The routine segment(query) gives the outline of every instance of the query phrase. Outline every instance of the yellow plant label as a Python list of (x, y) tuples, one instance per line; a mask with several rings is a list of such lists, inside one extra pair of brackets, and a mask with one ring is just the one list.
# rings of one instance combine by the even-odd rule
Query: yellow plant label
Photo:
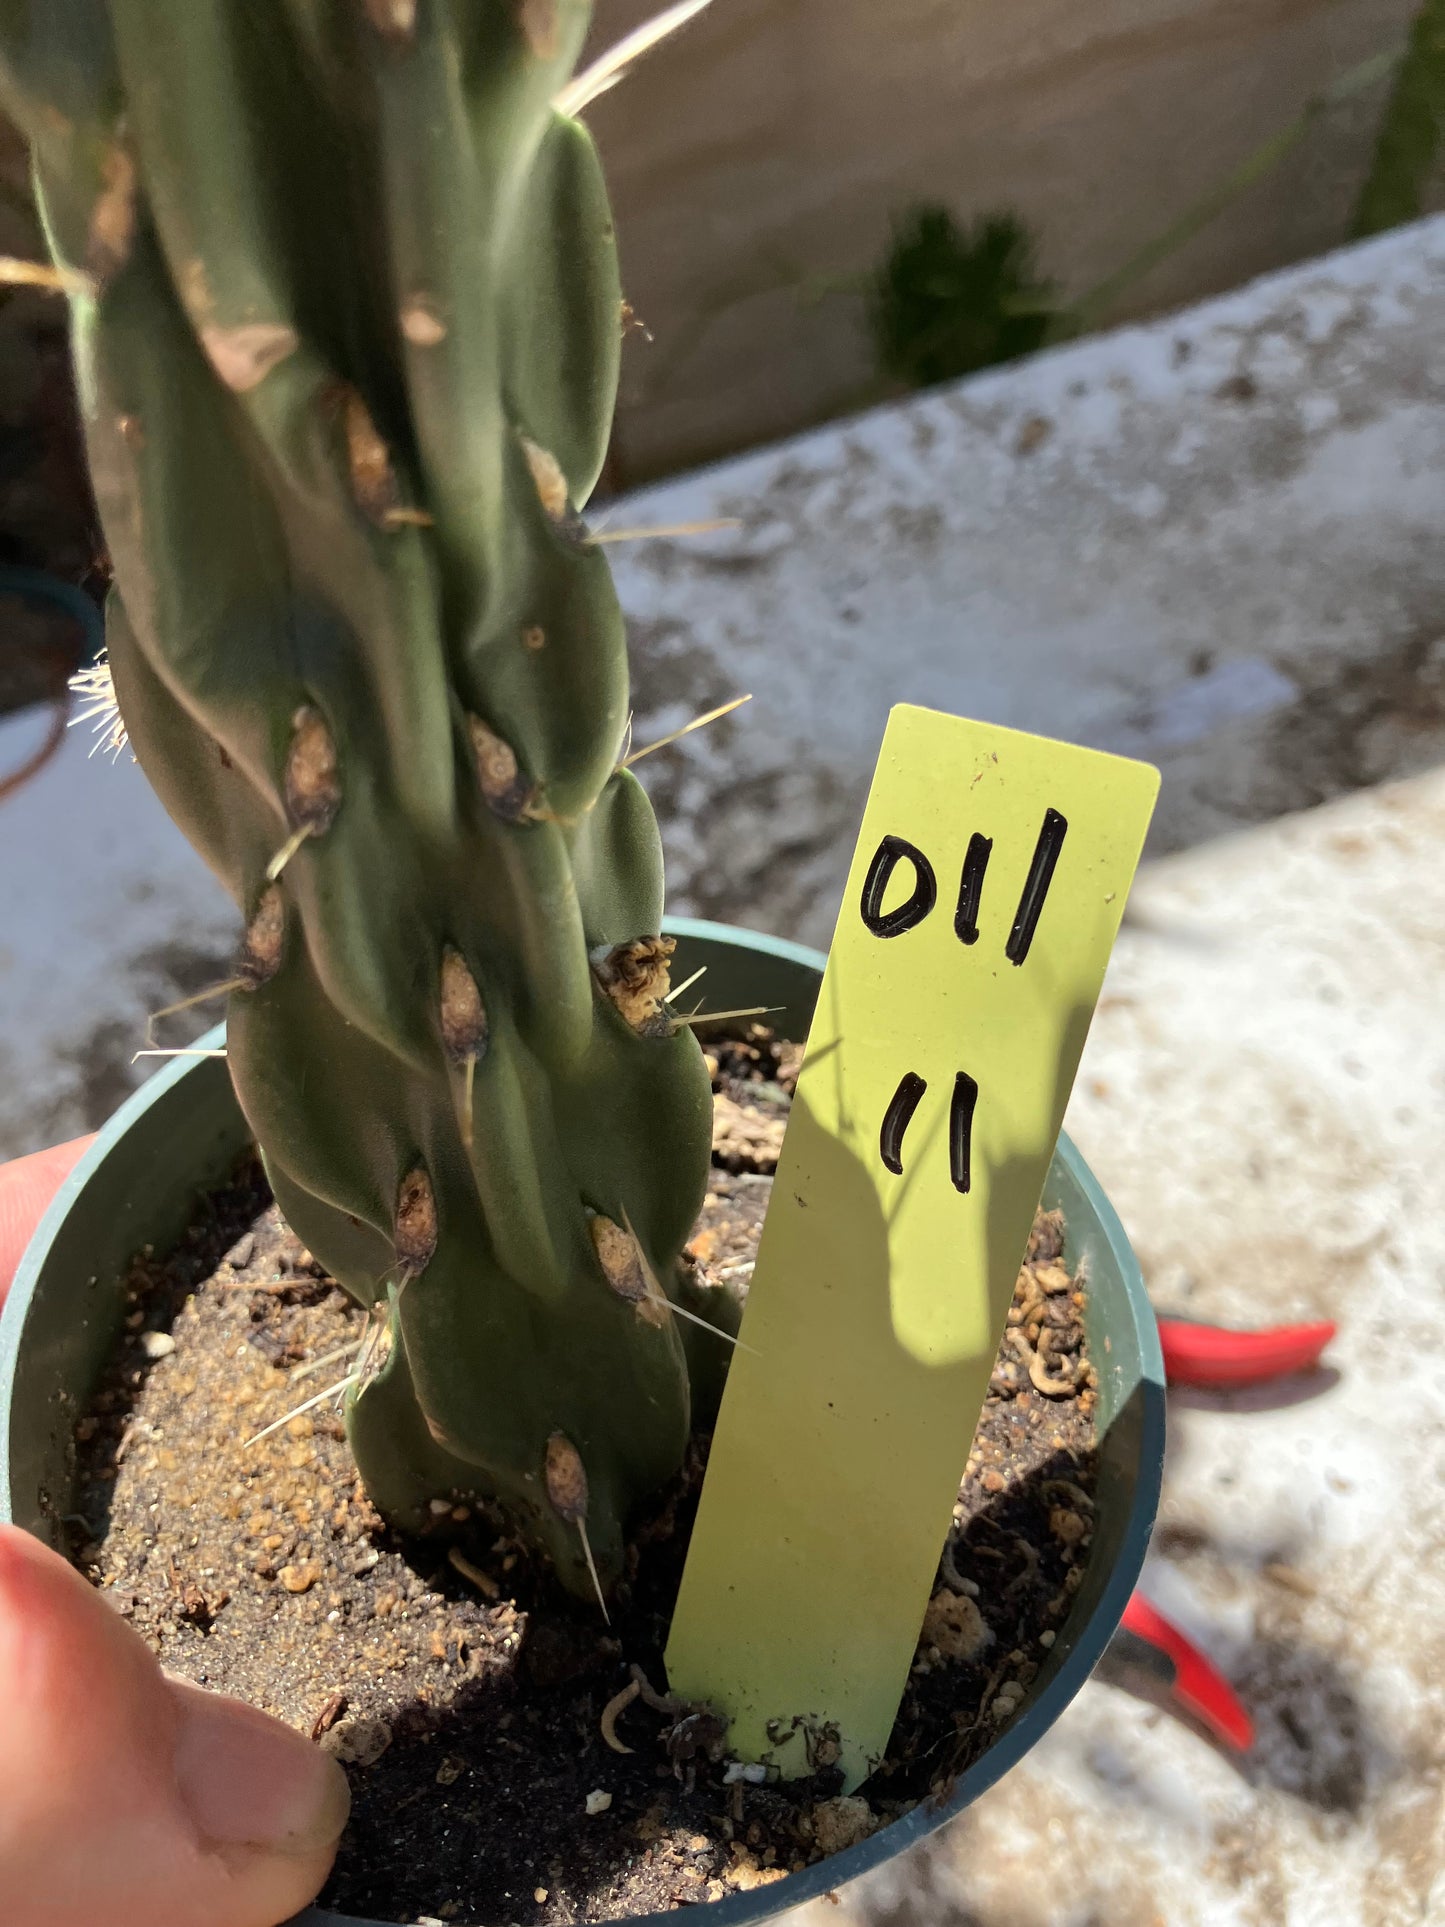
[(732, 1753), (803, 1774), (825, 1728), (835, 1728), (850, 1788), (881, 1758), (901, 1699), (1024, 1250), (1158, 789), (1158, 771), (1142, 763), (906, 705), (891, 714), (809, 1037), (711, 1453), (666, 1656), (671, 1690), (726, 1712)]

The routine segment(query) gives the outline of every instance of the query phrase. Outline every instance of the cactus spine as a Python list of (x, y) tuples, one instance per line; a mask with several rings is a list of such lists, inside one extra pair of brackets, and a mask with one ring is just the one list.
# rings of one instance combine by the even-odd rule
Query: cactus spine
[(73, 332), (93, 471), (115, 573), (108, 642), (123, 721), (152, 784), (238, 903), (246, 928), (228, 1015), (230, 1071), (287, 1220), (375, 1319), (347, 1418), (362, 1476), (385, 1513), (415, 1524), (434, 1494), (469, 1490), (502, 1501), (577, 1592), (618, 1571), (627, 1514), (679, 1466), (698, 1405), (716, 1399), (727, 1347), (674, 1317), (658, 1282), (717, 1325), (736, 1322), (721, 1295), (690, 1284), (678, 1258), (705, 1185), (711, 1106), (701, 1052), (667, 1017), (659, 842), (646, 796), (616, 764), (628, 707), (624, 633), (607, 566), (578, 515), (603, 461), (616, 387), (621, 308), (613, 230), (593, 145), (579, 124), (552, 109), (587, 27), (584, 0), (0, 0), (6, 104), (30, 136), (55, 259), (78, 276)]

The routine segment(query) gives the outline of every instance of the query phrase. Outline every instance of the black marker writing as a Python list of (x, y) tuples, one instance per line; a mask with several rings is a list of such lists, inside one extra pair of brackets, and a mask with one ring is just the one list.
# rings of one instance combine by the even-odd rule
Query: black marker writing
[(1028, 955), (1068, 828), (1067, 820), (1056, 809), (1048, 808), (1045, 815), (1012, 928), (1006, 946), (1006, 957), (1016, 966), (1022, 965)]
[[(863, 923), (875, 935), (882, 938), (896, 937), (920, 924), (934, 907), (937, 897), (937, 883), (933, 867), (923, 852), (903, 838), (887, 835), (881, 841), (871, 863), (865, 880), (860, 907)], [(907, 858), (915, 870), (915, 888), (903, 905), (885, 915), (882, 908), (884, 898), (898, 861)]]
[(967, 946), (977, 942), (979, 932), (977, 922), (984, 877), (993, 845), (991, 839), (976, 833), (971, 836), (963, 864), (954, 922), (955, 935)]
[(880, 1154), (885, 1167), (896, 1175), (902, 1175), (901, 1153), (904, 1135), (921, 1099), (927, 1088), (925, 1080), (909, 1071), (902, 1077), (885, 1114), (880, 1132)]
[(950, 1173), (954, 1188), (961, 1193), (968, 1193), (971, 1183), (971, 1141), (973, 1120), (979, 1093), (978, 1083), (966, 1073), (959, 1071), (956, 1076), (950, 1109), (950, 1131), (949, 1135)]

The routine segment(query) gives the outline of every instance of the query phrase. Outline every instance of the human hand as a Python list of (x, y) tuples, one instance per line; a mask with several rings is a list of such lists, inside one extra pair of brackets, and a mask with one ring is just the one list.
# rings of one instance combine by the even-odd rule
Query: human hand
[[(8, 1927), (273, 1927), (307, 1904), (323, 1883), (348, 1813), (349, 1793), (341, 1767), (289, 1727), (242, 1703), (167, 1677), (146, 1645), (66, 1561), (17, 1528), (0, 1525), (0, 1909)], [(81, 1139), (0, 1167), (0, 1303), (26, 1243), (54, 1192), (91, 1140)]]

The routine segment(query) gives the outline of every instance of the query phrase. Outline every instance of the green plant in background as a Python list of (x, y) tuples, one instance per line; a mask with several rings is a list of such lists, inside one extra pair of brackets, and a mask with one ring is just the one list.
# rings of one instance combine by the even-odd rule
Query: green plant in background
[(916, 388), (932, 385), (1035, 352), (1046, 340), (1055, 306), (1053, 286), (1036, 275), (1034, 243), (1022, 221), (1010, 213), (989, 214), (961, 228), (943, 206), (922, 204), (898, 221), (889, 250), (877, 271), (870, 292), (870, 319), (878, 362), (883, 373)]
[[(1279, 166), (1327, 115), (1399, 71), (1382, 124), (1372, 173), (1362, 194), (1353, 232), (1364, 235), (1419, 215), (1445, 115), (1445, 0), (1424, 0), (1404, 57), (1393, 51), (1369, 56), (1306, 101), (1298, 113), (1093, 287), (1069, 301), (1035, 271), (1037, 245), (1019, 216), (1000, 212), (961, 229), (944, 206), (917, 206), (896, 225), (892, 242), (868, 289), (875, 354), (882, 374), (919, 388), (1011, 360), (1106, 324), (1120, 300), (1153, 270), (1176, 254)], [(860, 277), (836, 276), (821, 284), (823, 292), (859, 292), (865, 287)]]
[(1445, 0), (1424, 0), (1413, 24), (1382, 121), (1370, 169), (1357, 205), (1351, 230), (1354, 237), (1365, 237), (1420, 216), (1424, 210), (1425, 191), (1437, 158), (1445, 119)]
[(164, 803), (231, 892), (246, 922), (227, 1018), (230, 1070), (285, 1217), (372, 1317), (347, 1389), (349, 1430), (368, 1490), (394, 1521), (420, 1522), (432, 1496), (459, 1490), (499, 1499), (578, 1593), (618, 1572), (626, 1516), (674, 1473), (719, 1391), (727, 1346), (672, 1308), (733, 1327), (735, 1307), (690, 1277), (679, 1257), (703, 1195), (712, 1122), (708, 1077), (694, 1037), (670, 1018), (659, 839), (645, 794), (617, 761), (629, 707), (623, 626), (606, 561), (578, 516), (605, 456), (617, 376), (622, 312), (612, 221), (590, 137), (556, 106), (588, 23), (579, 0), (0, 0), (5, 104), (29, 135), (53, 254), (69, 281), (90, 459), (115, 573), (108, 638), (119, 706), (138, 756)]

